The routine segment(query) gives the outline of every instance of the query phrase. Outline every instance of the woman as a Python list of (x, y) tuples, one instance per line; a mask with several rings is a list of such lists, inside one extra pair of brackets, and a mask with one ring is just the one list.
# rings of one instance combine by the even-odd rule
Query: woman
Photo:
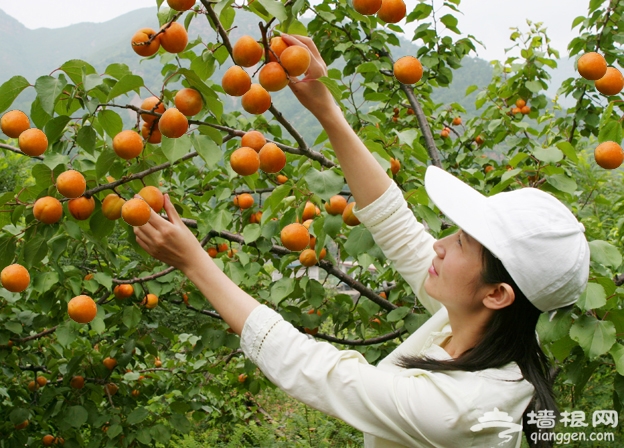
[(561, 202), (536, 189), (523, 189), (486, 198), (456, 178), (435, 167), (428, 168), (424, 183), (431, 200), (462, 230), (436, 242), (415, 219), (398, 189), (348, 124), (326, 87), (316, 79), (326, 74), (326, 66), (310, 38), (283, 36), (288, 44), (308, 47), (313, 60), (305, 79), (291, 82), (291, 89), (303, 105), (315, 115), (327, 133), (358, 207), (357, 215), (433, 317), (377, 366), (369, 365), (357, 351), (341, 351), (330, 344), (313, 340), (283, 320), (280, 315), (243, 292), (218, 269), (191, 232), (186, 228), (166, 195), (165, 207), (169, 221), (153, 213), (148, 224), (134, 229), (138, 243), (151, 255), (181, 270), (198, 288), (241, 339), (243, 351), (275, 384), (296, 398), (365, 432), (366, 447), (459, 447), (520, 446), (522, 416), (534, 396), (542, 410), (555, 410), (546, 375), (546, 360), (535, 337), (535, 326), (540, 313), (573, 303), (586, 286), (589, 267), (589, 250), (582, 226)]

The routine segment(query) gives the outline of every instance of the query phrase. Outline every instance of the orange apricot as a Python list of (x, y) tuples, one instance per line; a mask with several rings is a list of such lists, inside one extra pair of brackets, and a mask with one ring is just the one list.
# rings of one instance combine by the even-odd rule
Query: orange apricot
[(236, 195), (233, 201), (234, 205), (240, 208), (241, 209), (247, 209), (253, 206), (254, 202), (254, 199), (252, 195), (248, 193), (241, 193), (243, 194)]
[(80, 220), (85, 220), (89, 218), (95, 209), (95, 201), (93, 197), (86, 198), (85, 195), (77, 198), (71, 199), (68, 203), (68, 208), (70, 213), (75, 219)]
[(619, 167), (624, 160), (624, 154), (622, 148), (618, 143), (611, 141), (607, 141), (600, 144), (595, 148), (594, 153), (595, 160), (598, 165), (605, 169), (614, 169)]
[(162, 134), (158, 128), (157, 124), (144, 122), (141, 128), (141, 134), (144, 139), (153, 144), (157, 144), (161, 143), (162, 139)]
[(285, 226), (280, 233), (280, 238), (284, 247), (292, 251), (300, 251), (308, 247), (310, 240), (310, 235), (308, 229), (303, 224), (293, 223)]
[(259, 73), (258, 77), (260, 85), (270, 92), (273, 92), (281, 90), (288, 85), (289, 79), (282, 65), (276, 62), (269, 62), (262, 67)]
[(587, 52), (580, 57), (577, 62), (577, 68), (580, 75), (587, 80), (597, 80), (601, 78), (606, 74), (607, 68), (607, 62), (603, 56), (595, 52)]
[(68, 304), (68, 314), (71, 319), (78, 323), (89, 323), (94, 319), (97, 313), (97, 306), (94, 300), (90, 297), (86, 295), (80, 295), (71, 299)]
[(530, 106), (526, 105), (520, 108), (520, 112), (525, 115), (530, 113), (531, 109)]
[(169, 7), (177, 11), (186, 11), (192, 8), (195, 4), (195, 0), (167, 0)]
[(114, 358), (110, 357), (106, 357), (102, 362), (105, 367), (109, 370), (113, 370), (117, 365), (117, 360)]
[(226, 94), (233, 96), (241, 96), (248, 92), (252, 84), (250, 75), (242, 68), (238, 65), (234, 65), (226, 70), (221, 81), (221, 85)]
[(230, 164), (233, 170), (238, 174), (244, 176), (250, 175), (255, 173), (258, 171), (260, 164), (260, 159), (258, 154), (254, 149), (247, 147), (242, 147), (235, 150), (230, 157)]
[(423, 69), (422, 65), (418, 59), (412, 56), (405, 56), (400, 58), (394, 63), (393, 72), (396, 79), (403, 84), (413, 84), (419, 81), (422, 77), (423, 73)]
[(155, 308), (158, 304), (159, 298), (155, 295), (150, 293), (145, 296), (145, 297), (141, 303), (141, 305), (145, 306), (145, 308), (150, 309), (151, 309)]
[(116, 285), (113, 291), (114, 296), (118, 299), (124, 299), (128, 298), (132, 296), (134, 292), (134, 287), (130, 284), (119, 284), (121, 285)]
[(107, 219), (112, 220), (118, 220), (121, 216), (121, 211), (122, 207), (126, 201), (122, 198), (116, 194), (112, 193), (105, 197), (103, 201), (101, 206), (102, 212)]
[(267, 90), (259, 84), (252, 84), (249, 90), (241, 98), (241, 105), (246, 112), (253, 114), (261, 114), (267, 111), (271, 105), (271, 96)]
[(310, 51), (306, 48), (298, 45), (288, 46), (281, 54), (280, 59), (281, 64), (288, 74), (290, 76), (298, 76), (303, 74), (308, 70), (311, 60), (311, 56)]
[(187, 117), (176, 108), (169, 108), (162, 115), (158, 123), (159, 131), (165, 136), (169, 138), (178, 138), (184, 135), (188, 130), (189, 125)]
[(132, 130), (124, 130), (117, 134), (113, 139), (113, 150), (118, 156), (126, 160), (129, 160), (139, 156), (143, 149), (144, 142), (142, 137), (136, 132)]
[(393, 175), (396, 175), (400, 169), (401, 167), (400, 161), (394, 158), (391, 158), (390, 161), (390, 168)]
[(288, 46), (281, 36), (276, 36), (271, 38), (270, 42), (269, 61), (272, 62), (277, 62), (281, 54)]
[(4, 134), (11, 138), (18, 138), (20, 134), (30, 128), (30, 121), (27, 115), (20, 110), (12, 110), (5, 113), (0, 120), (0, 128)]
[(45, 435), (42, 439), (42, 444), (45, 446), (52, 446), (50, 445), (54, 444), (55, 438), (53, 435), (47, 434), (49, 435)]
[(305, 221), (311, 220), (317, 216), (320, 212), (320, 210), (319, 209), (317, 213), (317, 208), (315, 204), (309, 201), (307, 201), (304, 207), (304, 209), (302, 215), (302, 221), (307, 222)]
[[(151, 96), (142, 101), (141, 108), (143, 110), (153, 112), (160, 114), (164, 113), (165, 109), (164, 103), (161, 100), (161, 99), (155, 96)], [(142, 113), (141, 118), (147, 123), (151, 123), (158, 119), (158, 116), (146, 113)]]
[(4, 288), (11, 292), (15, 293), (24, 291), (29, 286), (30, 280), (30, 276), (28, 270), (23, 266), (19, 264), (11, 264), (3, 269), (0, 274), (0, 282)]
[(353, 0), (353, 6), (356, 11), (361, 14), (366, 15), (372, 15), (378, 12), (382, 5), (382, 0)]
[(104, 388), (105, 392), (106, 393), (111, 396), (115, 395), (118, 391), (118, 387), (116, 384), (112, 383), (107, 383)]
[(264, 54), (264, 51), (261, 45), (249, 35), (244, 35), (236, 41), (232, 48), (232, 56), (235, 63), (243, 67), (249, 67), (253, 66), (259, 62)]
[(328, 202), (325, 203), (325, 208), (327, 212), (332, 215), (341, 215), (343, 212), (347, 204), (347, 201), (345, 197), (341, 195), (335, 195), (330, 198)]
[(452, 121), (452, 125), (457, 126), (462, 124), (462, 118), (458, 116), (456, 117), (454, 117)]
[(276, 178), (276, 182), (281, 185), (282, 184), (286, 183), (288, 181), (288, 177), (282, 174), (278, 174)]
[(155, 212), (158, 213), (163, 209), (164, 205), (164, 196), (162, 192), (158, 188), (154, 186), (145, 186), (140, 190), (138, 194), (144, 199)]
[(262, 133), (258, 131), (253, 130), (245, 133), (241, 139), (241, 146), (250, 147), (258, 153), (266, 143), (266, 139)]
[(406, 3), (402, 0), (382, 0), (381, 8), (377, 12), (377, 17), (387, 23), (396, 23), (402, 20), (406, 15)]
[(21, 133), (18, 138), (18, 145), (22, 152), (32, 157), (39, 156), (47, 150), (48, 146), (48, 140), (46, 134), (38, 128), (30, 128)]
[(52, 224), (57, 222), (61, 219), (63, 211), (62, 204), (55, 197), (47, 196), (37, 200), (34, 205), (33, 212), (35, 219), (46, 224)]
[(84, 387), (85, 381), (84, 377), (79, 375), (72, 377), (70, 381), (70, 387), (74, 388), (75, 389), (81, 389)]
[(123, 204), (121, 210), (121, 216), (126, 223), (132, 226), (141, 226), (145, 224), (149, 221), (151, 214), (151, 207), (143, 198), (133, 198)]
[(131, 46), (134, 52), (139, 55), (145, 57), (151, 56), (158, 52), (161, 45), (161, 35), (155, 36), (156, 32), (154, 29), (146, 27), (139, 30), (131, 37)]
[(177, 92), (174, 98), (174, 102), (175, 106), (180, 112), (186, 116), (193, 116), (199, 113), (203, 107), (203, 100), (201, 94), (196, 89), (190, 88), (183, 88)]
[(286, 156), (283, 150), (278, 147), (275, 143), (266, 143), (258, 153), (260, 163), (259, 168), (266, 173), (277, 173), (285, 167), (286, 163)]
[(360, 224), (360, 222), (353, 212), (353, 208), (354, 208), (356, 204), (355, 202), (350, 202), (352, 203), (348, 203), (344, 210), (342, 214), (343, 222), (349, 226), (355, 226), (359, 224)]
[(517, 108), (521, 108), (525, 106), (526, 105), (526, 101), (524, 99), (520, 98), (518, 98), (515, 103), (515, 104)]
[(75, 170), (68, 170), (57, 176), (56, 185), (57, 189), (60, 194), (68, 198), (76, 198), (82, 195), (86, 189), (86, 181), (83, 175), (79, 172)]
[(302, 265), (308, 267), (318, 264), (318, 260), (314, 249), (305, 249), (300, 253), (299, 258), (299, 260), (301, 264)]
[(605, 75), (601, 78), (595, 81), (595, 86), (598, 91), (605, 95), (611, 96), (616, 95), (624, 88), (624, 77), (618, 69), (614, 67), (608, 67)]
[(180, 53), (186, 48), (188, 41), (188, 34), (184, 26), (177, 22), (173, 22), (165, 25), (160, 29), (164, 29), (164, 31), (160, 36), (160, 43), (163, 48), (166, 51), (170, 53)]

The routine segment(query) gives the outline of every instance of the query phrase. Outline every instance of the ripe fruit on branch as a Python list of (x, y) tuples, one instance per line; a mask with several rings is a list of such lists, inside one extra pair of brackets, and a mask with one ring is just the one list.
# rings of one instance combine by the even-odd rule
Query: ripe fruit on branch
[[(164, 113), (165, 109), (164, 103), (158, 97), (152, 96), (147, 98), (143, 101), (141, 105), (141, 109), (144, 110), (154, 112), (160, 114)], [(142, 113), (141, 118), (147, 123), (151, 123), (158, 119), (159, 117), (150, 114)]]
[(381, 7), (377, 13), (377, 17), (387, 23), (396, 23), (402, 20), (406, 15), (406, 6), (403, 0), (382, 0), (382, 4)]
[(103, 201), (101, 206), (102, 212), (107, 219), (111, 220), (115, 220), (121, 218), (121, 211), (122, 207), (126, 201), (124, 199), (113, 193), (106, 196)]
[(37, 376), (36, 381), (39, 387), (44, 387), (47, 383), (48, 381), (46, 377), (41, 376)]
[(277, 173), (286, 166), (286, 156), (283, 150), (278, 147), (275, 143), (266, 143), (261, 149), (258, 154), (260, 163), (259, 168), (266, 173)]
[(310, 240), (310, 235), (308, 229), (302, 224), (296, 223), (292, 223), (283, 228), (280, 233), (280, 238), (284, 247), (292, 251), (300, 251), (308, 247)]
[(9, 291), (15, 293), (24, 291), (28, 286), (30, 282), (30, 276), (28, 270), (20, 264), (11, 264), (3, 269), (0, 274), (0, 281), (3, 287)]
[(252, 84), (250, 75), (242, 68), (238, 65), (234, 65), (226, 70), (221, 81), (221, 85), (226, 94), (233, 96), (241, 96), (248, 92)]
[(121, 210), (121, 216), (126, 223), (132, 226), (141, 226), (145, 224), (149, 221), (151, 214), (151, 207), (143, 198), (133, 198), (123, 204)]
[(343, 222), (349, 226), (355, 226), (360, 224), (360, 222), (353, 212), (353, 208), (354, 208), (356, 204), (355, 202), (350, 202), (352, 203), (348, 203), (344, 210), (342, 215), (343, 221)]
[(86, 198), (85, 195), (77, 198), (71, 199), (68, 203), (68, 208), (72, 216), (77, 220), (85, 220), (89, 218), (95, 209), (95, 201), (93, 197)]
[(261, 85), (269, 92), (273, 92), (281, 90), (288, 85), (289, 79), (282, 65), (276, 62), (269, 62), (262, 67), (259, 73), (258, 78)]
[(42, 439), (42, 444), (45, 446), (50, 446), (54, 443), (55, 439), (53, 435), (47, 434), (49, 435), (45, 435)]
[(15, 430), (20, 430), (24, 429), (29, 426), (29, 422), (30, 421), (26, 420), (14, 426)]
[[(315, 250), (310, 248), (304, 250), (300, 253), (299, 260), (302, 266), (309, 267), (316, 265), (318, 261)], [(325, 258), (326, 253), (326, 249), (324, 247), (319, 255), (321, 260)]]
[(115, 286), (115, 287), (113, 291), (115, 298), (120, 299), (124, 299), (128, 298), (132, 296), (134, 292), (134, 287), (130, 284), (122, 284)]
[(195, 4), (195, 0), (167, 0), (169, 7), (177, 11), (186, 11), (192, 8)]
[(113, 150), (118, 156), (124, 159), (129, 160), (139, 156), (143, 149), (144, 142), (141, 136), (136, 132), (132, 130), (124, 130), (117, 134), (113, 139)]
[(603, 77), (607, 70), (607, 62), (603, 56), (595, 52), (589, 52), (582, 55), (577, 62), (577, 68), (580, 75), (584, 78), (590, 80), (597, 80)]
[(235, 63), (243, 67), (249, 67), (253, 66), (259, 62), (264, 54), (264, 51), (261, 45), (249, 35), (244, 35), (236, 41), (232, 48), (232, 56)]
[(84, 377), (83, 377), (79, 375), (72, 377), (70, 381), (70, 387), (74, 388), (75, 389), (81, 389), (84, 387), (85, 381)]
[(160, 213), (164, 206), (164, 196), (162, 192), (158, 188), (154, 186), (145, 186), (138, 193), (149, 205), (156, 213)]
[(258, 153), (250, 147), (242, 147), (235, 150), (230, 157), (230, 165), (235, 172), (240, 175), (245, 176), (253, 174), (258, 171), (260, 164), (260, 159)]
[(141, 305), (145, 306), (147, 309), (151, 309), (155, 308), (158, 304), (158, 297), (155, 295), (150, 293), (145, 296), (145, 297), (141, 303)]
[(162, 361), (158, 358), (156, 358), (154, 362), (154, 366), (157, 368), (163, 367), (162, 366)]
[(158, 128), (157, 124), (144, 122), (141, 128), (141, 134), (144, 139), (153, 144), (157, 144), (161, 143), (162, 139), (162, 135)]
[(118, 387), (116, 384), (112, 383), (107, 383), (104, 388), (105, 392), (106, 393), (111, 396), (115, 395), (118, 391)]
[(190, 88), (184, 88), (177, 92), (174, 98), (174, 102), (175, 106), (180, 112), (186, 116), (193, 116), (199, 113), (203, 107), (203, 100), (201, 94), (197, 90)]
[(462, 124), (462, 120), (461, 117), (457, 116), (458, 117), (454, 117), (452, 121), (452, 125), (457, 126)]
[(531, 109), (530, 106), (526, 105), (524, 105), (524, 106), (520, 108), (520, 112), (525, 115), (530, 113)]
[[(133, 35), (131, 39), (131, 45), (134, 52), (140, 56), (147, 57), (154, 55), (159, 49), (161, 45), (161, 35), (152, 38), (157, 32), (151, 28), (142, 28)], [(151, 39), (153, 40), (147, 44), (147, 42)]]
[(619, 167), (624, 160), (624, 154), (622, 148), (618, 143), (611, 141), (607, 141), (598, 145), (595, 149), (594, 154), (596, 163), (604, 169), (614, 169)]
[(328, 202), (325, 203), (325, 208), (327, 212), (331, 215), (341, 215), (347, 205), (347, 201), (345, 197), (341, 195), (335, 195), (330, 198)]
[(446, 127), (441, 131), (440, 136), (443, 138), (448, 138), (450, 135), (450, 128)]
[(276, 182), (281, 185), (287, 182), (288, 181), (288, 177), (282, 174), (278, 174), (276, 178)]
[(36, 201), (33, 208), (33, 212), (35, 219), (46, 224), (52, 224), (57, 222), (61, 219), (63, 211), (62, 204), (56, 198), (49, 196), (40, 198)]
[(277, 62), (281, 54), (288, 46), (281, 36), (276, 36), (271, 38), (269, 48), (270, 46), (269, 57), (269, 62)]
[(382, 5), (382, 0), (353, 0), (353, 6), (356, 11), (361, 14), (366, 15), (372, 15), (378, 12)]
[(68, 170), (57, 176), (56, 185), (57, 189), (60, 194), (68, 198), (76, 198), (84, 194), (86, 187), (86, 181), (83, 175), (79, 172), (75, 170)]
[(11, 138), (18, 138), (21, 134), (23, 132), (30, 128), (30, 121), (27, 115), (20, 110), (12, 110), (5, 113), (0, 120), (0, 128), (4, 134)]
[(158, 125), (160, 132), (165, 136), (169, 138), (178, 138), (184, 135), (188, 130), (188, 118), (176, 108), (169, 108), (164, 112), (159, 120)]
[(422, 77), (423, 73), (423, 69), (422, 65), (418, 59), (412, 56), (405, 56), (400, 58), (394, 63), (393, 72), (396, 79), (403, 84), (413, 84), (419, 81)]
[(298, 76), (303, 74), (308, 70), (311, 60), (310, 51), (306, 48), (296, 45), (287, 47), (281, 54), (280, 59), (281, 64), (288, 74), (290, 76)]
[(68, 304), (68, 314), (71, 319), (78, 323), (83, 323), (83, 324), (91, 322), (95, 317), (97, 313), (97, 306), (94, 300), (90, 297), (86, 295), (80, 295), (71, 299)]
[(393, 175), (396, 175), (399, 171), (401, 167), (400, 161), (396, 159), (392, 158), (390, 160), (390, 168)]
[(484, 142), (484, 137), (481, 135), (477, 135), (477, 137), (475, 137), (475, 141), (478, 145), (482, 145)]
[(102, 361), (104, 366), (109, 370), (113, 370), (117, 365), (117, 361), (115, 358), (107, 357)]
[(188, 41), (188, 34), (184, 26), (176, 22), (163, 25), (164, 32), (160, 36), (160, 44), (168, 53), (180, 53), (186, 48)]
[(241, 193), (243, 194), (236, 195), (233, 200), (233, 204), (241, 209), (247, 209), (253, 206), (254, 202), (254, 199), (252, 195), (248, 193)]
[(604, 76), (601, 78), (595, 81), (595, 86), (597, 90), (603, 94), (608, 96), (617, 95), (624, 87), (624, 77), (618, 69), (614, 67), (608, 67)]
[[(304, 207), (302, 215), (302, 220), (305, 226), (306, 221), (311, 220), (320, 214), (320, 209), (313, 203), (309, 201), (307, 201)], [(309, 224), (306, 226), (309, 227)]]
[(266, 139), (262, 133), (258, 131), (253, 130), (245, 133), (241, 139), (241, 147), (250, 147), (258, 153), (266, 143)]
[(22, 152), (32, 157), (39, 156), (47, 150), (48, 146), (48, 140), (46, 134), (38, 128), (30, 128), (21, 133), (18, 138), (18, 145)]
[(241, 105), (246, 112), (257, 115), (265, 112), (271, 107), (271, 97), (268, 91), (259, 84), (252, 84), (249, 90), (241, 97)]
[(524, 99), (520, 98), (518, 98), (515, 103), (515, 104), (517, 108), (521, 108), (525, 106), (526, 105), (526, 101)]

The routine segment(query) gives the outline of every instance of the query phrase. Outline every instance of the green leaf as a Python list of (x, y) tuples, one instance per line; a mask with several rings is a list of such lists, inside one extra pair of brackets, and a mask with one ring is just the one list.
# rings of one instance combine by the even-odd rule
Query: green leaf
[(344, 185), (344, 178), (333, 169), (323, 170), (325, 171), (319, 171), (313, 168), (308, 170), (304, 176), (306, 182), (311, 191), (319, 196), (326, 201), (341, 191)]
[(243, 236), (246, 244), (252, 243), (258, 239), (261, 235), (261, 228), (259, 224), (250, 224), (246, 225), (243, 229)]
[(622, 263), (622, 256), (617, 248), (606, 241), (600, 240), (594, 240), (589, 243), (591, 259), (605, 266), (615, 268), (619, 267)]
[(536, 93), (540, 92), (543, 88), (542, 84), (538, 81), (529, 81), (525, 83), (525, 87), (533, 93)]
[(294, 291), (295, 287), (295, 282), (293, 278), (285, 277), (278, 280), (271, 286), (270, 291), (270, 298), (271, 302), (277, 305)]
[(77, 134), (76, 139), (77, 144), (91, 154), (95, 148), (96, 142), (96, 133), (92, 126), (86, 125), (81, 127)]
[(622, 125), (618, 121), (614, 120), (609, 120), (606, 124), (601, 127), (598, 137), (598, 141), (601, 143), (608, 141), (612, 141), (619, 144), (623, 140), (622, 129)]
[(161, 146), (164, 154), (167, 158), (169, 162), (173, 163), (189, 153), (192, 146), (191, 140), (188, 135), (184, 135), (179, 138), (168, 138), (164, 136), (162, 138), (162, 142)]
[(213, 168), (223, 159), (223, 154), (221, 150), (214, 140), (207, 136), (192, 133), (191, 138), (193, 147), (206, 163), (209, 168)]
[(407, 316), (410, 310), (408, 307), (399, 307), (389, 312), (387, 316), (387, 321), (390, 322), (397, 322), (401, 320), (406, 316)]
[(455, 16), (451, 14), (448, 14), (441, 17), (440, 20), (447, 28), (459, 34), (459, 30), (457, 28), (458, 20)]
[(44, 131), (48, 139), (49, 144), (51, 145), (61, 138), (64, 133), (66, 125), (68, 124), (71, 118), (65, 115), (61, 115), (50, 120), (46, 123)]
[(127, 423), (131, 425), (134, 425), (143, 421), (149, 416), (149, 412), (146, 408), (142, 407), (141, 407), (134, 409), (127, 417)]
[(179, 414), (174, 414), (168, 419), (172, 427), (176, 428), (177, 431), (184, 434), (188, 433), (191, 429), (191, 425), (189, 421), (185, 415)]
[(574, 163), (578, 162), (578, 158), (576, 152), (576, 151), (572, 144), (566, 141), (561, 141), (556, 144), (557, 148), (559, 148), (564, 154), (567, 157)]
[(126, 64), (118, 63), (113, 63), (108, 66), (105, 71), (105, 74), (109, 75), (114, 78), (120, 80), (124, 77), (132, 74), (129, 68)]
[(597, 309), (600, 308), (606, 304), (606, 294), (604, 289), (602, 285), (593, 282), (589, 282), (585, 291), (582, 293), (577, 302), (577, 306), (581, 309), (586, 311), (587, 310)]
[(59, 282), (59, 273), (52, 271), (35, 274), (32, 284), (33, 289), (38, 292), (42, 294), (50, 290), (53, 286)]
[(160, 444), (167, 445), (171, 437), (169, 430), (165, 426), (161, 424), (157, 424), (151, 428), (151, 434), (153, 439), (158, 441)]
[(404, 319), (404, 325), (411, 335), (413, 333), (428, 320), (429, 316), (425, 314), (421, 314), (409, 313)]
[(113, 138), (119, 133), (123, 130), (123, 122), (120, 116), (116, 112), (109, 110), (101, 110), (98, 114), (98, 120), (100, 124), (106, 133), (112, 138)]
[(25, 421), (30, 419), (30, 411), (26, 409), (22, 408), (17, 408), (12, 410), (9, 416), (10, 421), (13, 425), (17, 425)]
[(612, 346), (609, 352), (614, 360), (616, 369), (619, 375), (624, 375), (624, 345), (617, 343)]
[(94, 67), (88, 63), (84, 61), (78, 59), (74, 59), (66, 62), (60, 66), (60, 70), (64, 71), (67, 74), (74, 84), (80, 84), (83, 80), (83, 75), (89, 75), (97, 73)]
[(11, 106), (11, 105), (23, 90), (30, 86), (30, 83), (22, 76), (14, 76), (0, 86), (0, 112), (3, 112)]
[(375, 245), (371, 232), (362, 225), (353, 228), (349, 234), (348, 238), (344, 246), (345, 249), (350, 256), (355, 257), (370, 250)]
[(87, 422), (88, 418), (88, 414), (87, 410), (83, 407), (78, 405), (79, 406), (72, 406), (66, 409), (63, 414), (63, 421), (74, 428), (78, 428)]
[(0, 270), (11, 264), (13, 261), (15, 254), (17, 238), (7, 234), (0, 236)]
[(109, 101), (117, 97), (127, 93), (134, 90), (138, 90), (140, 87), (144, 86), (144, 82), (142, 78), (136, 75), (128, 74), (121, 78), (115, 85), (111, 90), (108, 96), (107, 101)]
[(288, 17), (287, 13), (286, 8), (283, 4), (278, 1), (274, 0), (258, 0), (261, 5), (273, 16), (281, 22), (286, 21)]
[(75, 329), (70, 321), (67, 321), (62, 324), (58, 326), (55, 335), (59, 343), (64, 347), (68, 347), (77, 337), (77, 333)]
[(465, 96), (471, 95), (470, 94), (478, 89), (478, 86), (476, 85), (471, 85), (466, 89), (465, 94)]
[(547, 177), (547, 182), (555, 188), (561, 191), (572, 194), (576, 191), (577, 187), (576, 182), (572, 179), (563, 174), (555, 174)]
[(533, 151), (533, 155), (539, 160), (545, 163), (549, 163), (553, 164), (558, 162), (563, 159), (563, 153), (559, 149), (552, 147), (547, 148), (538, 148)]
[(29, 269), (43, 260), (47, 253), (48, 249), (47, 242), (47, 238), (40, 233), (34, 237), (27, 240), (23, 250), (24, 256), (24, 263), (25, 267)]
[(325, 76), (323, 76), (317, 79), (326, 86), (336, 101), (340, 103), (342, 99), (342, 92), (337, 82), (330, 78)]
[(98, 179), (102, 178), (108, 173), (111, 166), (118, 158), (118, 157), (112, 149), (108, 150), (103, 150), (100, 154), (96, 162), (95, 171), (96, 169), (96, 175)]
[(9, 321), (4, 323), (4, 328), (16, 334), (21, 334), (23, 330), (22, 325), (18, 322), (13, 322)]
[(591, 360), (608, 352), (615, 342), (616, 329), (613, 323), (609, 321), (602, 321), (593, 316), (584, 315), (575, 321), (570, 330), (570, 337), (574, 340), (579, 343), (585, 354)]
[(561, 339), (568, 336), (570, 328), (572, 324), (571, 310), (565, 311), (561, 310), (557, 310), (557, 312), (551, 317), (550, 313), (542, 313), (539, 318), (537, 326), (537, 333), (538, 331), (540, 341), (544, 344), (550, 343)]
[(56, 100), (62, 92), (64, 87), (66, 86), (66, 82), (62, 77), (56, 78), (49, 76), (43, 76), (38, 78), (35, 84), (35, 88), (43, 110), (50, 115), (53, 115)]

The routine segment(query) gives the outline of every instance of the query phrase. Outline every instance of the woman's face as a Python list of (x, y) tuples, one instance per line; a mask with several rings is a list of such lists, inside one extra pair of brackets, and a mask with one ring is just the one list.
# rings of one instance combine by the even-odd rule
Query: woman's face
[(483, 267), (482, 254), (483, 247), (480, 243), (461, 230), (435, 242), (434, 247), (436, 255), (429, 270), (429, 275), (425, 282), (425, 289), (430, 296), (438, 300), (449, 309), (462, 309), (469, 311), (482, 307), (482, 301), (485, 296), (486, 286), (483, 282), (481, 275)]

